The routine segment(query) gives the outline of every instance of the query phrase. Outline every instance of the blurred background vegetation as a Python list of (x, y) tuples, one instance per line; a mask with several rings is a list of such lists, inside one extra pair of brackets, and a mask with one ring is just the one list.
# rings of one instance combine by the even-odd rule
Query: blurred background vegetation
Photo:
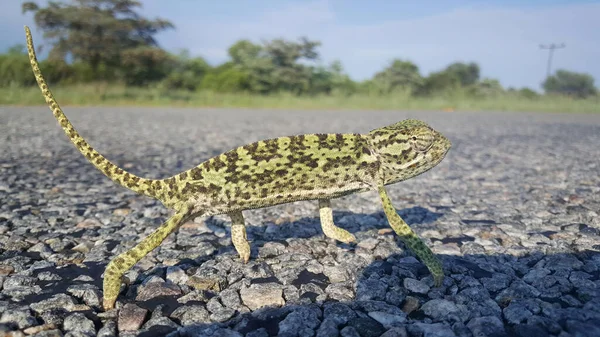
[[(456, 62), (426, 76), (420, 73), (418, 66), (409, 60), (395, 59), (368, 80), (357, 82), (349, 78), (339, 60), (323, 67), (318, 61), (320, 42), (304, 37), (294, 41), (278, 39), (257, 43), (241, 39), (228, 48), (229, 61), (214, 67), (198, 56), (192, 56), (185, 50), (175, 55), (160, 48), (153, 36), (160, 31), (176, 28), (170, 21), (162, 19), (148, 20), (135, 11), (142, 5), (136, 0), (77, 0), (72, 2), (50, 1), (46, 7), (39, 7), (34, 1), (22, 4), (23, 13), (32, 12), (37, 27), (43, 32), (44, 40), (36, 37), (38, 54), (44, 41), (43, 48), (49, 48), (47, 59), (41, 61), (41, 69), (62, 104), (114, 105), (118, 104), (285, 108), (346, 109), (432, 109), (562, 111), (600, 111), (598, 95), (592, 75), (560, 69), (542, 82), (543, 94), (529, 88), (503, 88), (497, 79), (481, 78), (479, 64)], [(24, 45), (16, 45), (0, 55), (0, 97), (4, 104), (39, 104), (43, 102), (32, 75)]]

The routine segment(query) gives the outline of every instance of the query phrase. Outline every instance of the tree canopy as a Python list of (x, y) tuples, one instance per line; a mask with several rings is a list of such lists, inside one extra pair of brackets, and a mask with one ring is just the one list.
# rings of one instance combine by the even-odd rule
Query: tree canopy
[(74, 0), (72, 4), (55, 1), (49, 1), (47, 7), (41, 8), (34, 2), (26, 2), (22, 4), (22, 13), (33, 12), (36, 25), (44, 31), (44, 37), (51, 42), (51, 48), (49, 52), (49, 58), (55, 60), (63, 60), (68, 57), (75, 62), (82, 62), (89, 65), (93, 73), (97, 74), (101, 67), (128, 69), (129, 65), (135, 68), (134, 72), (140, 72), (139, 68), (147, 68), (155, 65), (165, 58), (166, 53), (158, 47), (154, 35), (163, 30), (174, 27), (172, 23), (163, 19), (150, 20), (139, 15), (135, 10), (142, 5), (139, 1), (127, 0)]
[(562, 94), (583, 98), (596, 94), (596, 89), (594, 85), (594, 79), (591, 75), (583, 73), (572, 72), (561, 69), (556, 71), (555, 75), (550, 76), (543, 82), (542, 86), (547, 93)]

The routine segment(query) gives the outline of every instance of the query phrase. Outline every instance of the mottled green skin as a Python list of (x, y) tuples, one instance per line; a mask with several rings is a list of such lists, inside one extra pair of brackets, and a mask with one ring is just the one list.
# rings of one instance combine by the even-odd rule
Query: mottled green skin
[(396, 212), (383, 186), (416, 176), (436, 166), (444, 157), (451, 145), (447, 139), (423, 122), (416, 120), (406, 120), (374, 130), (367, 134), (309, 134), (265, 140), (242, 146), (210, 159), (191, 169), (169, 178), (157, 180), (138, 177), (116, 166), (91, 147), (75, 130), (55, 100), (42, 75), (37, 62), (30, 32), (26, 26), (27, 45), (32, 68), (39, 86), (55, 117), (77, 149), (97, 168), (115, 182), (134, 191), (160, 200), (165, 206), (175, 210), (175, 214), (132, 249), (115, 257), (107, 266), (104, 276), (104, 293), (103, 306), (107, 310), (113, 307), (120, 290), (122, 275), (187, 220), (202, 215), (228, 214), (232, 221), (232, 242), (243, 262), (250, 259), (250, 246), (247, 240), (242, 211), (301, 200), (318, 200), (322, 229), (326, 236), (347, 243), (355, 241), (353, 234), (334, 225), (330, 199), (367, 190), (378, 191), (389, 224), (403, 241), (427, 266), (433, 275), (436, 287), (444, 279), (441, 263)]

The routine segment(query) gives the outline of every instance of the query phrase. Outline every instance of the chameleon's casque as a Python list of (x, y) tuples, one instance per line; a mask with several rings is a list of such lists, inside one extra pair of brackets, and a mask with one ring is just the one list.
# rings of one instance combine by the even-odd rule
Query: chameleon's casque
[(25, 27), (29, 57), (35, 77), (46, 101), (60, 125), (77, 149), (98, 169), (115, 182), (136, 192), (160, 200), (165, 206), (175, 210), (175, 214), (132, 249), (115, 257), (108, 265), (104, 274), (103, 305), (107, 310), (113, 307), (119, 294), (122, 275), (138, 261), (159, 245), (165, 238), (187, 220), (202, 215), (228, 214), (232, 221), (232, 242), (242, 260), (248, 262), (251, 250), (247, 239), (242, 210), (264, 207), (301, 200), (318, 200), (322, 230), (326, 236), (347, 243), (355, 241), (355, 236), (334, 224), (330, 200), (353, 193), (370, 190), (378, 191), (386, 215), (391, 226), (401, 239), (426, 265), (433, 275), (435, 285), (439, 286), (443, 279), (442, 265), (429, 249), (400, 217), (390, 201), (384, 186), (414, 177), (436, 166), (444, 157), (451, 145), (445, 137), (420, 120), (406, 120), (373, 130), (367, 134), (309, 134), (263, 140), (236, 148), (212, 158), (189, 170), (165, 179), (147, 179), (136, 176), (113, 164), (89, 145), (77, 132), (62, 111), (49, 89), (39, 68), (30, 31)]

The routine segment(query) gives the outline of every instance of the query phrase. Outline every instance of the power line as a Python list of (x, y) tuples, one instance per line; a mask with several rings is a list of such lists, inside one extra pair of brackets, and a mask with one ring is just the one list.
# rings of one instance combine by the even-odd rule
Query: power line
[(540, 45), (541, 50), (542, 49), (548, 49), (549, 51), (547, 66), (547, 74), (546, 78), (550, 77), (551, 71), (551, 66), (553, 55), (555, 49), (561, 49), (566, 47), (567, 46), (563, 43), (559, 44), (555, 44), (553, 43), (549, 45)]

